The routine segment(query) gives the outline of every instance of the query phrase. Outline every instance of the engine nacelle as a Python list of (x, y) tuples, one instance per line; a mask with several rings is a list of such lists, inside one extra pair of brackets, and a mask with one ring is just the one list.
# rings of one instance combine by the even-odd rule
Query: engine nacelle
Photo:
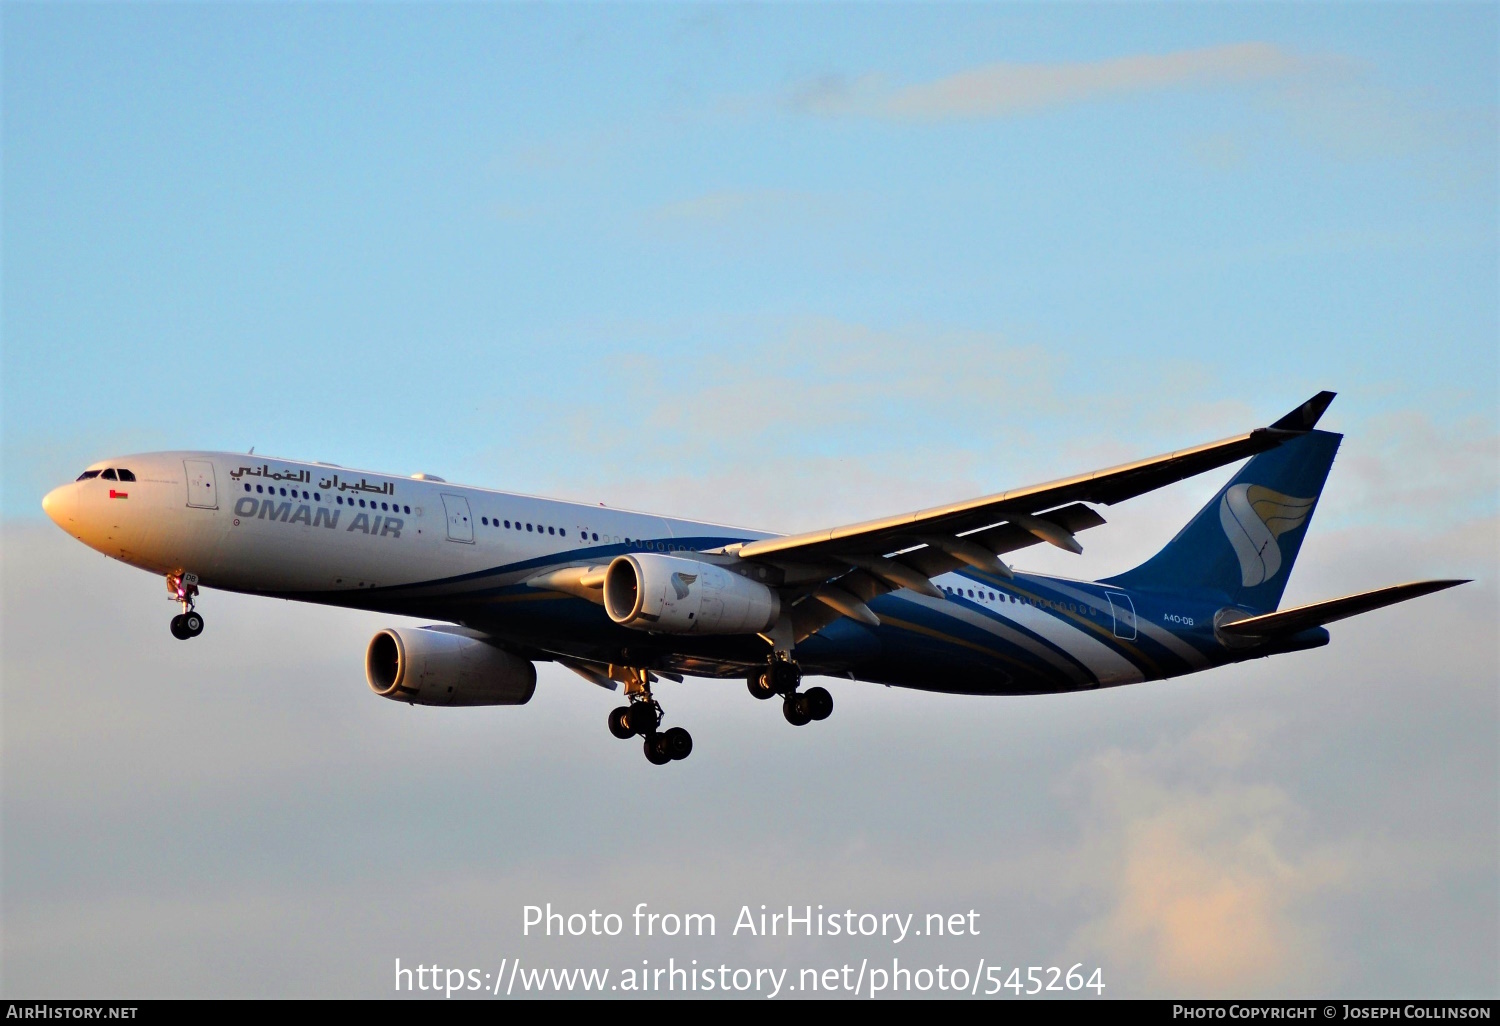
[(640, 630), (679, 634), (751, 634), (768, 630), (776, 623), (781, 611), (780, 597), (772, 589), (713, 564), (687, 558), (649, 553), (621, 555), (608, 566), (603, 587), (605, 609), (614, 623)]
[(531, 662), (502, 650), (460, 628), (438, 627), (412, 628), (387, 628), (375, 634), (367, 648), (365, 663), (368, 685), (379, 696), (413, 704), (462, 706), (521, 705), (529, 701), (535, 691), (536, 669)]

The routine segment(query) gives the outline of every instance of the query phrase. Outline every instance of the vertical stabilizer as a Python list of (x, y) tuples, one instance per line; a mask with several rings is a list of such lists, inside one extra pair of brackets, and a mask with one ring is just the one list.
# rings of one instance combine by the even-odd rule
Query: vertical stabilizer
[(1339, 434), (1315, 430), (1250, 459), (1235, 477), (1157, 554), (1139, 566), (1106, 582), (1127, 588), (1188, 593), (1268, 612), (1277, 608), (1342, 438)]

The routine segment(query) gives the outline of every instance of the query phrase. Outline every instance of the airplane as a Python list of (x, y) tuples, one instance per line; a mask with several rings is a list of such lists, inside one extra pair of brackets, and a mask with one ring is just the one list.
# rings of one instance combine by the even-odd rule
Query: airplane
[[(43, 498), (43, 509), (64, 531), (107, 556), (163, 577), (177, 612), (169, 629), (181, 641), (201, 635), (200, 589), (209, 588), (443, 621), (380, 629), (365, 648), (366, 683), (380, 697), (422, 706), (522, 705), (535, 693), (537, 662), (553, 661), (626, 699), (608, 714), (609, 731), (622, 740), (640, 737), (647, 760), (660, 766), (689, 756), (693, 738), (681, 725), (663, 729), (663, 711), (651, 687), (662, 678), (743, 678), (755, 699), (780, 698), (785, 719), (797, 727), (828, 718), (834, 705), (827, 687), (801, 687), (805, 676), (824, 676), (939, 692), (985, 695), (1061, 693), (1138, 683), (1329, 644), (1328, 623), (1467, 582), (1423, 580), (1281, 610), (1279, 603), (1343, 435), (1315, 429), (1335, 395), (1325, 390), (1265, 428), (1119, 466), (924, 510), (790, 536), (452, 484), (428, 473), (402, 476), (353, 470), (333, 464), (204, 451), (159, 452), (103, 459)], [(1023, 572), (1008, 564), (1009, 553), (1043, 542), (1079, 554), (1078, 534), (1106, 522), (1097, 510), (1241, 459), (1244, 466), (1166, 546), (1140, 566), (1101, 581), (1083, 581)]]

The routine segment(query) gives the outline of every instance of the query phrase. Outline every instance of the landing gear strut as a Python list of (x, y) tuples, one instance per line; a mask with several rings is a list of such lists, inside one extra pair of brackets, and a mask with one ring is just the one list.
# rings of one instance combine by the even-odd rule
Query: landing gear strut
[(171, 634), (180, 640), (187, 640), (198, 636), (204, 630), (204, 622), (202, 616), (194, 610), (194, 601), (198, 593), (198, 578), (194, 573), (171, 573), (165, 578), (171, 600), (180, 604), (183, 612), (171, 618), (170, 627)]
[(783, 713), (788, 722), (798, 726), (828, 718), (833, 709), (833, 697), (824, 687), (816, 686), (800, 692), (801, 671), (797, 664), (784, 654), (778, 653), (769, 659), (766, 666), (751, 672), (748, 682), (748, 690), (753, 697), (764, 700), (778, 694), (783, 695)]
[(652, 695), (650, 686), (655, 677), (648, 670), (627, 670), (625, 693), (631, 704), (613, 709), (608, 718), (609, 731), (617, 738), (627, 740), (635, 736), (642, 737), (645, 757), (655, 766), (687, 758), (693, 747), (691, 735), (684, 728), (674, 727), (659, 732), (663, 716), (662, 708)]

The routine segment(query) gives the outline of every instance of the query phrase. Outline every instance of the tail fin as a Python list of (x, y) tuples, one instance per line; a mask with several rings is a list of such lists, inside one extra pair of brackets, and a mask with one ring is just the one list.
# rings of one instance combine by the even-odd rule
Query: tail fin
[(1132, 589), (1189, 593), (1267, 612), (1277, 608), (1343, 435), (1314, 430), (1250, 459), (1236, 476), (1161, 551), (1141, 565), (1106, 582)]

